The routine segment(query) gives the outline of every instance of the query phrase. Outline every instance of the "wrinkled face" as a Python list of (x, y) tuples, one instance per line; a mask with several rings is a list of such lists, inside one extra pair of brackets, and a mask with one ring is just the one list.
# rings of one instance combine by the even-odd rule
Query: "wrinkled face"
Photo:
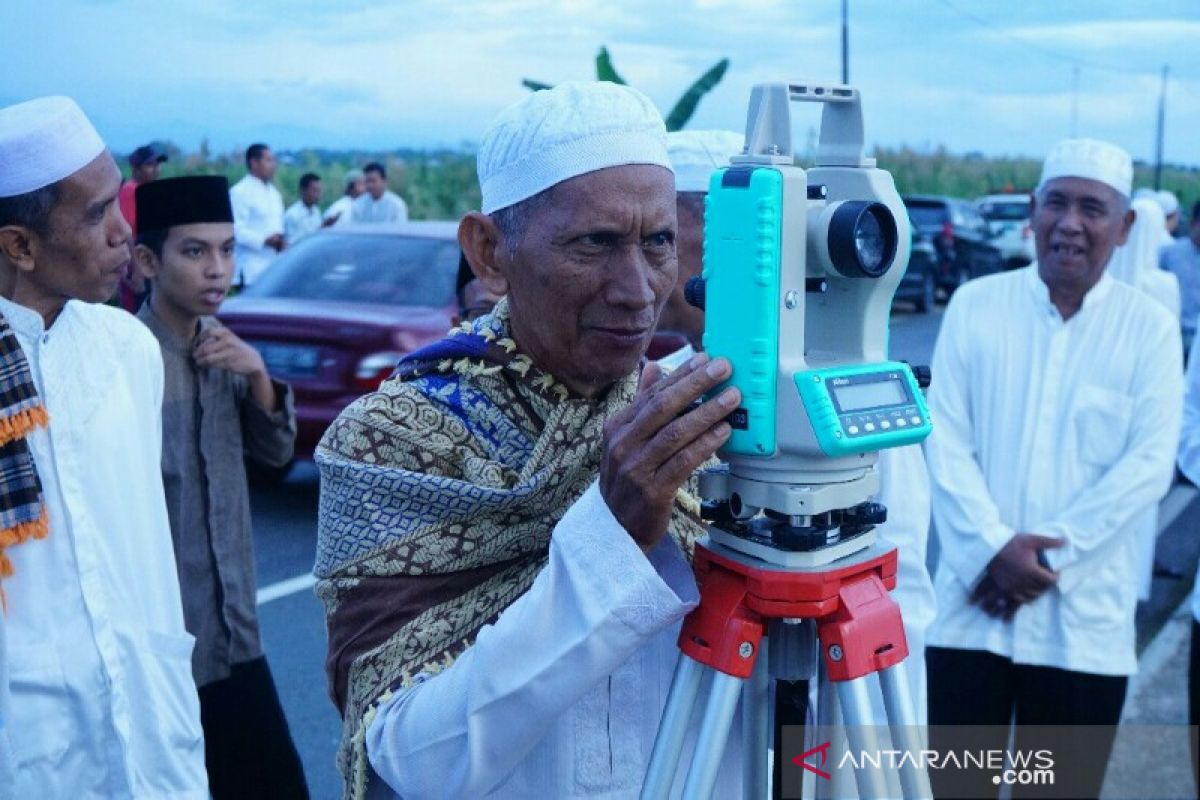
[(249, 166), (250, 173), (264, 182), (269, 182), (273, 180), (277, 167), (277, 163), (272, 151), (268, 149), (264, 149), (258, 159), (251, 159)]
[(677, 238), (678, 270), (677, 280), (663, 309), (658, 326), (659, 330), (681, 333), (696, 347), (700, 346), (704, 327), (704, 311), (689, 304), (684, 296), (684, 287), (690, 279), (699, 275), (702, 269), (703, 243), (703, 193), (694, 193), (694, 199), (681, 194), (677, 202), (678, 230)]
[(104, 302), (113, 296), (130, 260), (129, 241), (132, 233), (116, 202), (122, 175), (107, 150), (80, 170), (62, 181), (59, 200), (49, 214), (47, 235), (32, 233), (33, 266), (21, 274), (23, 304), (40, 310), (60, 308), (69, 298), (91, 302)]
[(1126, 199), (1110, 186), (1094, 180), (1070, 177), (1051, 179), (1034, 196), (1031, 211), (1031, 226), (1035, 236), (1039, 273), (1046, 285), (1052, 289), (1088, 290), (1098, 282), (1115, 248), (1125, 242), (1133, 219)]
[(497, 266), (507, 281), (513, 331), (519, 346), (542, 367), (578, 393), (592, 397), (634, 370), (648, 347), (660, 312), (676, 279), (676, 212), (673, 174), (667, 169), (650, 165), (626, 165), (585, 174), (557, 184), (532, 216), (514, 256), (503, 241), (497, 249)]
[(157, 259), (152, 275), (154, 293), (177, 315), (188, 318), (214, 314), (223, 300), (231, 284), (234, 264), (234, 229), (232, 223), (200, 223), (171, 227), (163, 244), (161, 258)]
[(322, 194), (322, 185), (320, 181), (313, 181), (301, 191), (301, 199), (307, 206), (312, 206), (317, 204)]
[(377, 200), (382, 197), (387, 188), (385, 179), (380, 173), (373, 171), (369, 171), (365, 173), (365, 189), (373, 198)]

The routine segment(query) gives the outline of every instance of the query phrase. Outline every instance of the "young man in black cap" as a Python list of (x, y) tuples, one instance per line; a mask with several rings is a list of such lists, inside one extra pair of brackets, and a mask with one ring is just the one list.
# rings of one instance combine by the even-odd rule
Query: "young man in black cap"
[(270, 466), (285, 466), (292, 456), (296, 427), (290, 388), (270, 378), (260, 354), (213, 318), (233, 278), (234, 230), (227, 180), (217, 176), (193, 176), (156, 181), (139, 187), (136, 196), (139, 229), (135, 257), (152, 284), (151, 296), (137, 315), (160, 342), (165, 371), (162, 469), (187, 628), (197, 638), (192, 667), (199, 692), (211, 792), (215, 798), (307, 797), (302, 767), (291, 739), (259, 638), (248, 493), (243, 454)]

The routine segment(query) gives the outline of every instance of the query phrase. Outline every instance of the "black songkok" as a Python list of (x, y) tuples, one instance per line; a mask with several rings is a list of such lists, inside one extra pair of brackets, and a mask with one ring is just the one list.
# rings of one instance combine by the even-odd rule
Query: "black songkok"
[(137, 227), (139, 234), (156, 231), (164, 231), (174, 226), (204, 223), (233, 223), (233, 218), (227, 178), (220, 176), (186, 176), (152, 181), (138, 186), (135, 191)]

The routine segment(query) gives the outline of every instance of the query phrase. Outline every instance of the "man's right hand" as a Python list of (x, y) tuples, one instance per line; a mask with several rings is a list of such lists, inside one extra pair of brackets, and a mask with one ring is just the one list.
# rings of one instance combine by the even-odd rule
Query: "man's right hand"
[(264, 244), (278, 252), (282, 252), (285, 248), (285, 241), (283, 235), (279, 233), (270, 236), (265, 239)]
[[(1020, 604), (1032, 602), (1057, 583), (1059, 574), (1041, 565), (1038, 558), (1040, 551), (1065, 546), (1065, 540), (1028, 533), (1017, 533), (1002, 547), (988, 564), (984, 578), (973, 592), (971, 601), (981, 605), (989, 614), (1010, 618)], [(1005, 599), (1006, 603), (1000, 603), (997, 598)]]
[(654, 548), (666, 532), (677, 491), (699, 467), (726, 441), (732, 429), (724, 419), (741, 404), (740, 391), (731, 387), (689, 412), (683, 413), (692, 402), (728, 378), (732, 371), (729, 362), (722, 358), (711, 360), (701, 353), (665, 378), (656, 364), (648, 364), (642, 374), (638, 391), (629, 407), (616, 414), (605, 425), (605, 450), (600, 469), (599, 483), (601, 494), (615, 517), (646, 553)]

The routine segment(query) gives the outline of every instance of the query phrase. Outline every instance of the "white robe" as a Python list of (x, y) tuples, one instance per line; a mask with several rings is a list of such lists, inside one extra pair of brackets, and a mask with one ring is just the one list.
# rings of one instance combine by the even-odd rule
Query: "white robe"
[[(1177, 329), (1169, 314), (1148, 296), (1105, 275), (1086, 296), (1080, 310), (1065, 323), (1052, 303), (1035, 265), (973, 281), (956, 292), (947, 310), (934, 352), (930, 405), (935, 430), (925, 444), (933, 491), (934, 517), (942, 547), (935, 579), (939, 613), (928, 634), (929, 645), (988, 651), (1023, 663), (1105, 675), (1130, 675), (1136, 671), (1134, 616), (1136, 601), (1139, 515), (1163, 498), (1171, 482), (1182, 404), (1182, 381)], [(1066, 539), (1067, 547), (1045, 550), (1050, 566), (1060, 574), (1057, 585), (1033, 602), (1020, 607), (1011, 623), (991, 617), (967, 599), (993, 556), (1018, 531)]]
[(318, 206), (307, 206), (303, 201), (298, 200), (287, 209), (284, 216), (284, 233), (286, 242), (289, 247), (305, 236), (319, 230), (322, 224), (322, 215)]
[(390, 191), (387, 191), (377, 200), (366, 191), (353, 201), (352, 210), (352, 223), (396, 223), (408, 221), (408, 209), (402, 198)]
[[(371, 766), (401, 798), (477, 797), (634, 798), (638, 795), (678, 655), (677, 638), (682, 618), (699, 599), (691, 570), (674, 543), (666, 539), (647, 560), (612, 515), (594, 484), (561, 520), (552, 537), (549, 563), (530, 588), (447, 670), (382, 705), (366, 737)], [(923, 631), (933, 614), (932, 589), (924, 563), (924, 542), (928, 529), (928, 490), (919, 447), (888, 453), (880, 498), (893, 512), (883, 537), (902, 545), (897, 599), (905, 613), (910, 648), (916, 650), (908, 668), (916, 699), (924, 706)], [(741, 797), (740, 710), (735, 716), (713, 796), (730, 800)], [(689, 765), (703, 702), (699, 702), (690, 727), (680, 771)], [(393, 795), (377, 781), (372, 797)], [(680, 773), (672, 794), (677, 797), (683, 785)], [(707, 678), (700, 699), (707, 697)]]
[[(1178, 455), (1178, 466), (1185, 476), (1194, 483), (1200, 485), (1200, 336), (1193, 340), (1188, 362), (1182, 427)], [(1197, 582), (1192, 595), (1192, 611), (1195, 619), (1200, 623), (1200, 582)]]
[(347, 195), (343, 195), (329, 206), (323, 214), (323, 220), (327, 221), (333, 219), (337, 220), (333, 223), (333, 227), (338, 227), (350, 223), (352, 218), (352, 212), (354, 199)]
[[(1158, 202), (1152, 198), (1134, 199), (1131, 205), (1136, 217), (1125, 244), (1115, 250), (1106, 270), (1115, 279), (1139, 289), (1155, 299), (1171, 313), (1178, 327), (1180, 323), (1181, 297), (1178, 280), (1175, 275), (1158, 268), (1158, 256), (1165, 227), (1165, 218)], [(1149, 599), (1152, 586), (1153, 562), (1158, 530), (1158, 508), (1156, 504), (1141, 511), (1139, 527), (1139, 571), (1138, 600), (1143, 601)], [(1182, 335), (1178, 345), (1182, 349)]]
[(48, 429), (38, 429), (27, 438), (40, 477), (50, 522), (49, 536), (7, 549), (15, 572), (4, 581), (11, 716), (6, 722), (16, 770), (14, 798), (208, 798), (198, 700), (191, 674), (192, 637), (186, 632), (160, 473), (163, 367), (156, 340), (135, 318), (116, 308), (69, 301), (48, 331), (38, 313), (0, 298), (0, 309), (20, 341), (51, 422)]
[(278, 254), (276, 250), (266, 245), (265, 240), (273, 235), (284, 233), (284, 206), (282, 196), (274, 185), (263, 181), (251, 175), (246, 175), (231, 188), (230, 196), (235, 226), (235, 285), (251, 285), (271, 265)]

